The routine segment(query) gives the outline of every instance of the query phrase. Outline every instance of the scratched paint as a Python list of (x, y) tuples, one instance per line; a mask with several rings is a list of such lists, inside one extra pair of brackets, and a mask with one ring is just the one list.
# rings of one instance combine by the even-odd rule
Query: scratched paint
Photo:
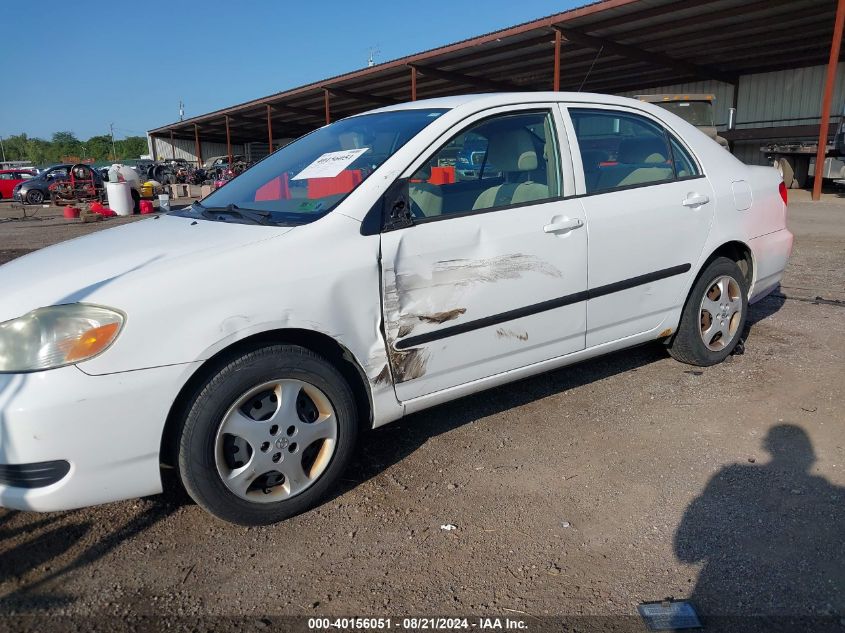
[(512, 338), (517, 339), (521, 341), (528, 341), (528, 333), (526, 332), (519, 333), (510, 329), (500, 328), (496, 330), (496, 334), (498, 338)]
[[(466, 308), (454, 308), (454, 309), (427, 315), (417, 315), (417, 319), (425, 322), (439, 324), (456, 319), (466, 312)], [(402, 335), (402, 328), (400, 328), (400, 338)]]
[[(394, 348), (396, 341), (408, 337), (417, 325), (437, 326), (460, 319), (468, 310), (461, 306), (461, 299), (473, 285), (518, 279), (530, 272), (561, 279), (561, 271), (538, 257), (521, 253), (511, 253), (494, 257), (445, 259), (437, 261), (426, 270), (421, 269), (425, 265), (413, 256), (403, 260), (409, 265), (400, 272), (386, 266), (383, 277), (383, 289), (386, 333), (389, 351), (388, 360), (396, 382), (412, 380), (425, 374), (430, 351), (425, 348), (398, 351)], [(513, 338), (526, 341), (527, 333), (513, 333)], [(388, 377), (382, 370), (375, 376), (383, 383)]]

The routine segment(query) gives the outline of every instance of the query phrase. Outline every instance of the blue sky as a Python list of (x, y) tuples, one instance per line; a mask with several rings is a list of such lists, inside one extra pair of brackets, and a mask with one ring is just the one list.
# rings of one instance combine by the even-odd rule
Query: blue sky
[(34, 11), (23, 11), (24, 2), (4, 34), (4, 74), (0, 113), (0, 136), (21, 133), (48, 138), (54, 131), (70, 130), (82, 139), (108, 132), (109, 123), (114, 123), (117, 137), (132, 135), (177, 120), (179, 98), (185, 100), (186, 118), (366, 66), (369, 48), (379, 49), (376, 60), (382, 62), (585, 4), (585, 0), (498, 0), (435, 2), (313, 0), (309, 2), (206, 0), (170, 2), (156, 1), (83, 4), (45, 0)]

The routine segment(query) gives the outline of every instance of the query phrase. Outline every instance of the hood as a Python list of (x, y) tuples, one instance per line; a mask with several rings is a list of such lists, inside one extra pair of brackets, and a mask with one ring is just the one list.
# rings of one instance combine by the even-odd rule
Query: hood
[(0, 266), (0, 322), (18, 317), (38, 307), (86, 301), (96, 303), (110, 286), (132, 283), (134, 276), (166, 275), (176, 267), (199, 265), (230, 251), (279, 237), (291, 231), (293, 227), (278, 227), (230, 223), (162, 215), (88, 235), (39, 250)]

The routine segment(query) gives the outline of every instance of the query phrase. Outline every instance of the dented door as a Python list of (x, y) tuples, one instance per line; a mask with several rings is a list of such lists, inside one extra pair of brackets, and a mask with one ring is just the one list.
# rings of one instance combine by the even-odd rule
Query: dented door
[[(518, 134), (509, 130), (507, 141), (518, 147), (519, 158), (512, 160), (500, 150), (490, 151), (499, 179), (518, 180), (528, 196), (534, 184), (523, 182), (548, 166), (551, 180), (557, 167), (544, 161), (565, 161), (561, 188), (553, 199), (448, 215), (448, 200), (443, 202), (444, 214), (416, 220), (415, 225), (382, 233), (382, 281), (384, 320), (390, 370), (398, 398), (403, 401), (581, 350), (585, 347), (587, 270), (587, 233), (581, 200), (564, 198), (572, 190), (568, 150), (535, 142), (536, 152), (523, 146)], [(490, 178), (491, 190), (478, 198), (494, 201), (500, 194), (495, 178)], [(558, 139), (550, 124), (555, 114), (550, 107), (545, 134), (556, 143)], [(434, 194), (445, 199), (447, 187), (442, 185)], [(460, 192), (472, 185), (459, 182), (456, 188)], [(505, 194), (512, 192), (517, 185), (506, 185)], [(423, 184), (429, 196), (433, 188)], [(507, 174), (510, 169), (527, 172)], [(418, 174), (410, 182), (421, 182)], [(534, 131), (544, 133), (537, 124)]]
[[(573, 231), (564, 237), (543, 232), (554, 216), (583, 217), (579, 200), (569, 200), (429, 223), (387, 233), (382, 237), (384, 321), (388, 343), (390, 364), (399, 400), (405, 400), (583, 349), (585, 344), (586, 308), (583, 300), (537, 312), (539, 305), (582, 293), (586, 290), (586, 230)], [(450, 333), (446, 328), (454, 328), (449, 335), (406, 347), (401, 343), (426, 334)]]

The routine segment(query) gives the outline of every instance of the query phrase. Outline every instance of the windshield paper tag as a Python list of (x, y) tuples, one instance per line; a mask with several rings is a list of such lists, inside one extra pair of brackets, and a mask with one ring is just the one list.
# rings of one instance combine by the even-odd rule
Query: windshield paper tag
[(313, 178), (331, 178), (335, 177), (360, 156), (371, 148), (361, 148), (357, 149), (331, 152), (325, 153), (319, 157), (290, 180), (301, 180)]

